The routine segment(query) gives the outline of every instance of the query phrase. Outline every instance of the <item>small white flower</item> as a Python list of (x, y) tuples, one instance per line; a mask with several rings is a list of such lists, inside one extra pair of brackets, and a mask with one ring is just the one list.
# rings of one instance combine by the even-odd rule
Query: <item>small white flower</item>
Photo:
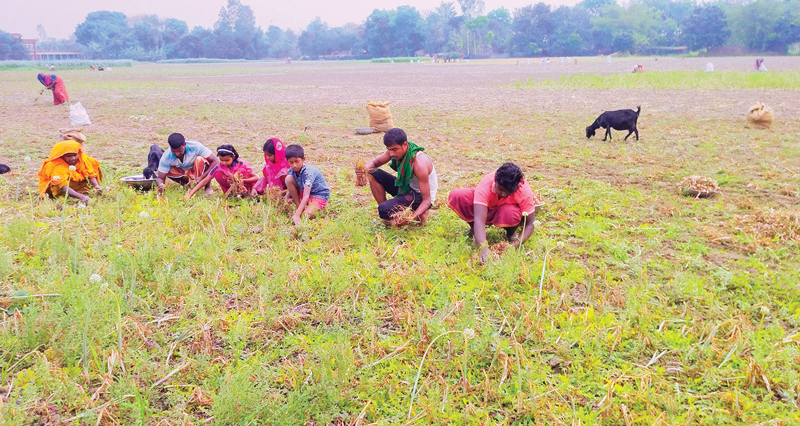
[(60, 176), (58, 175), (54, 175), (51, 180), (53, 181), (57, 181), (60, 180)]
[(541, 222), (537, 220), (535, 222), (534, 220), (534, 225), (535, 227), (539, 227), (541, 224)]
[(558, 241), (557, 243), (557, 247), (562, 248), (560, 247), (564, 247), (564, 243), (562, 241)]
[(102, 277), (98, 274), (92, 274), (89, 279), (91, 283), (95, 284), (100, 283), (101, 280), (102, 282)]
[(522, 216), (525, 217), (526, 217), (530, 214), (527, 212), (522, 212)]
[(70, 167), (69, 165), (69, 170), (72, 171), (76, 171), (77, 167), (76, 169), (76, 166), (72, 165)]
[(138, 216), (143, 219), (146, 219), (150, 217), (149, 213), (145, 211), (141, 211)]
[(29, 162), (31, 161), (31, 157), (27, 156), (24, 159), (24, 161)]
[(85, 209), (86, 207), (86, 205), (84, 204), (80, 204), (76, 207), (79, 209)]
[(108, 289), (109, 285), (107, 282), (103, 282), (100, 287), (101, 291)]
[(469, 340), (474, 339), (476, 335), (475, 332), (475, 330), (470, 328), (466, 328), (463, 332), (466, 339)]
[(769, 308), (765, 306), (761, 306), (760, 309), (762, 315), (766, 315), (769, 314), (770, 310)]
[(494, 294), (493, 297), (494, 299), (499, 300), (500, 297), (499, 294)]

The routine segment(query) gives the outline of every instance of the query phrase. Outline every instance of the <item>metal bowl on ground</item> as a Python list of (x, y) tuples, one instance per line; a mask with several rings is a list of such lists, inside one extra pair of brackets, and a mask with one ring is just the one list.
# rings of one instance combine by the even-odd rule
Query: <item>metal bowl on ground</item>
[(711, 198), (715, 197), (718, 193), (718, 191), (708, 191), (686, 188), (681, 188), (682, 195), (691, 197), (696, 198)]
[(142, 174), (137, 175), (127, 176), (120, 179), (123, 183), (137, 190), (143, 191), (147, 191), (152, 189), (155, 185), (155, 178), (149, 179), (144, 177)]

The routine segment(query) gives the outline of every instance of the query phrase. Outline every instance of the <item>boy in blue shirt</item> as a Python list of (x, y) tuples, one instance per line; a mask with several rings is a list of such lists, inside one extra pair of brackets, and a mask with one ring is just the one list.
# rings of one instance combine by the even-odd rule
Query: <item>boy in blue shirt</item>
[(298, 207), (291, 219), (298, 226), (301, 222), (301, 213), (310, 219), (318, 211), (324, 209), (327, 204), (330, 194), (329, 186), (320, 171), (316, 167), (305, 164), (304, 150), (300, 145), (294, 144), (288, 146), (285, 151), (285, 155), (290, 167), (285, 183), (292, 201)]

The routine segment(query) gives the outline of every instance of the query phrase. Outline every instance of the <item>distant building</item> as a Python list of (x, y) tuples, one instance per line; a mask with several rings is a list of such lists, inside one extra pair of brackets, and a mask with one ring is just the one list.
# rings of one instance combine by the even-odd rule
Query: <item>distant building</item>
[(17, 33), (12, 33), (12, 38), (20, 40), (23, 45), (28, 52), (32, 60), (52, 61), (74, 59), (80, 59), (83, 54), (79, 51), (37, 51), (36, 47), (37, 39), (23, 39), (21, 34)]

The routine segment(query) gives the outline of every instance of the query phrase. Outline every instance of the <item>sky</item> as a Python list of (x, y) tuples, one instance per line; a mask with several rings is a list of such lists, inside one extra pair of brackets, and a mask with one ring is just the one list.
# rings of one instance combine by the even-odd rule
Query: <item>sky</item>
[[(227, 4), (227, 0), (39, 0), (33, 5), (17, 0), (0, 0), (0, 30), (12, 33), (21, 33), (24, 38), (39, 38), (36, 27), (42, 24), (48, 37), (67, 38), (73, 34), (76, 26), (84, 21), (88, 13), (100, 10), (120, 11), (130, 17), (142, 14), (155, 14), (162, 18), (175, 18), (186, 21), (190, 29), (195, 26), (212, 27), (218, 17), (219, 10)], [(440, 4), (442, 0), (384, 0), (380, 1), (358, 0), (242, 0), (243, 4), (251, 6), (255, 15), (257, 25), (264, 29), (271, 25), (276, 25), (284, 29), (291, 28), (297, 32), (305, 28), (317, 16), (333, 28), (350, 22), (362, 23), (374, 9), (392, 9), (402, 5), (411, 5), (424, 14)], [(517, 8), (535, 3), (541, 0), (485, 0), (485, 12), (504, 6), (512, 12)], [(543, 0), (552, 6), (577, 4), (580, 0)], [(459, 12), (457, 1), (452, 0)]]

